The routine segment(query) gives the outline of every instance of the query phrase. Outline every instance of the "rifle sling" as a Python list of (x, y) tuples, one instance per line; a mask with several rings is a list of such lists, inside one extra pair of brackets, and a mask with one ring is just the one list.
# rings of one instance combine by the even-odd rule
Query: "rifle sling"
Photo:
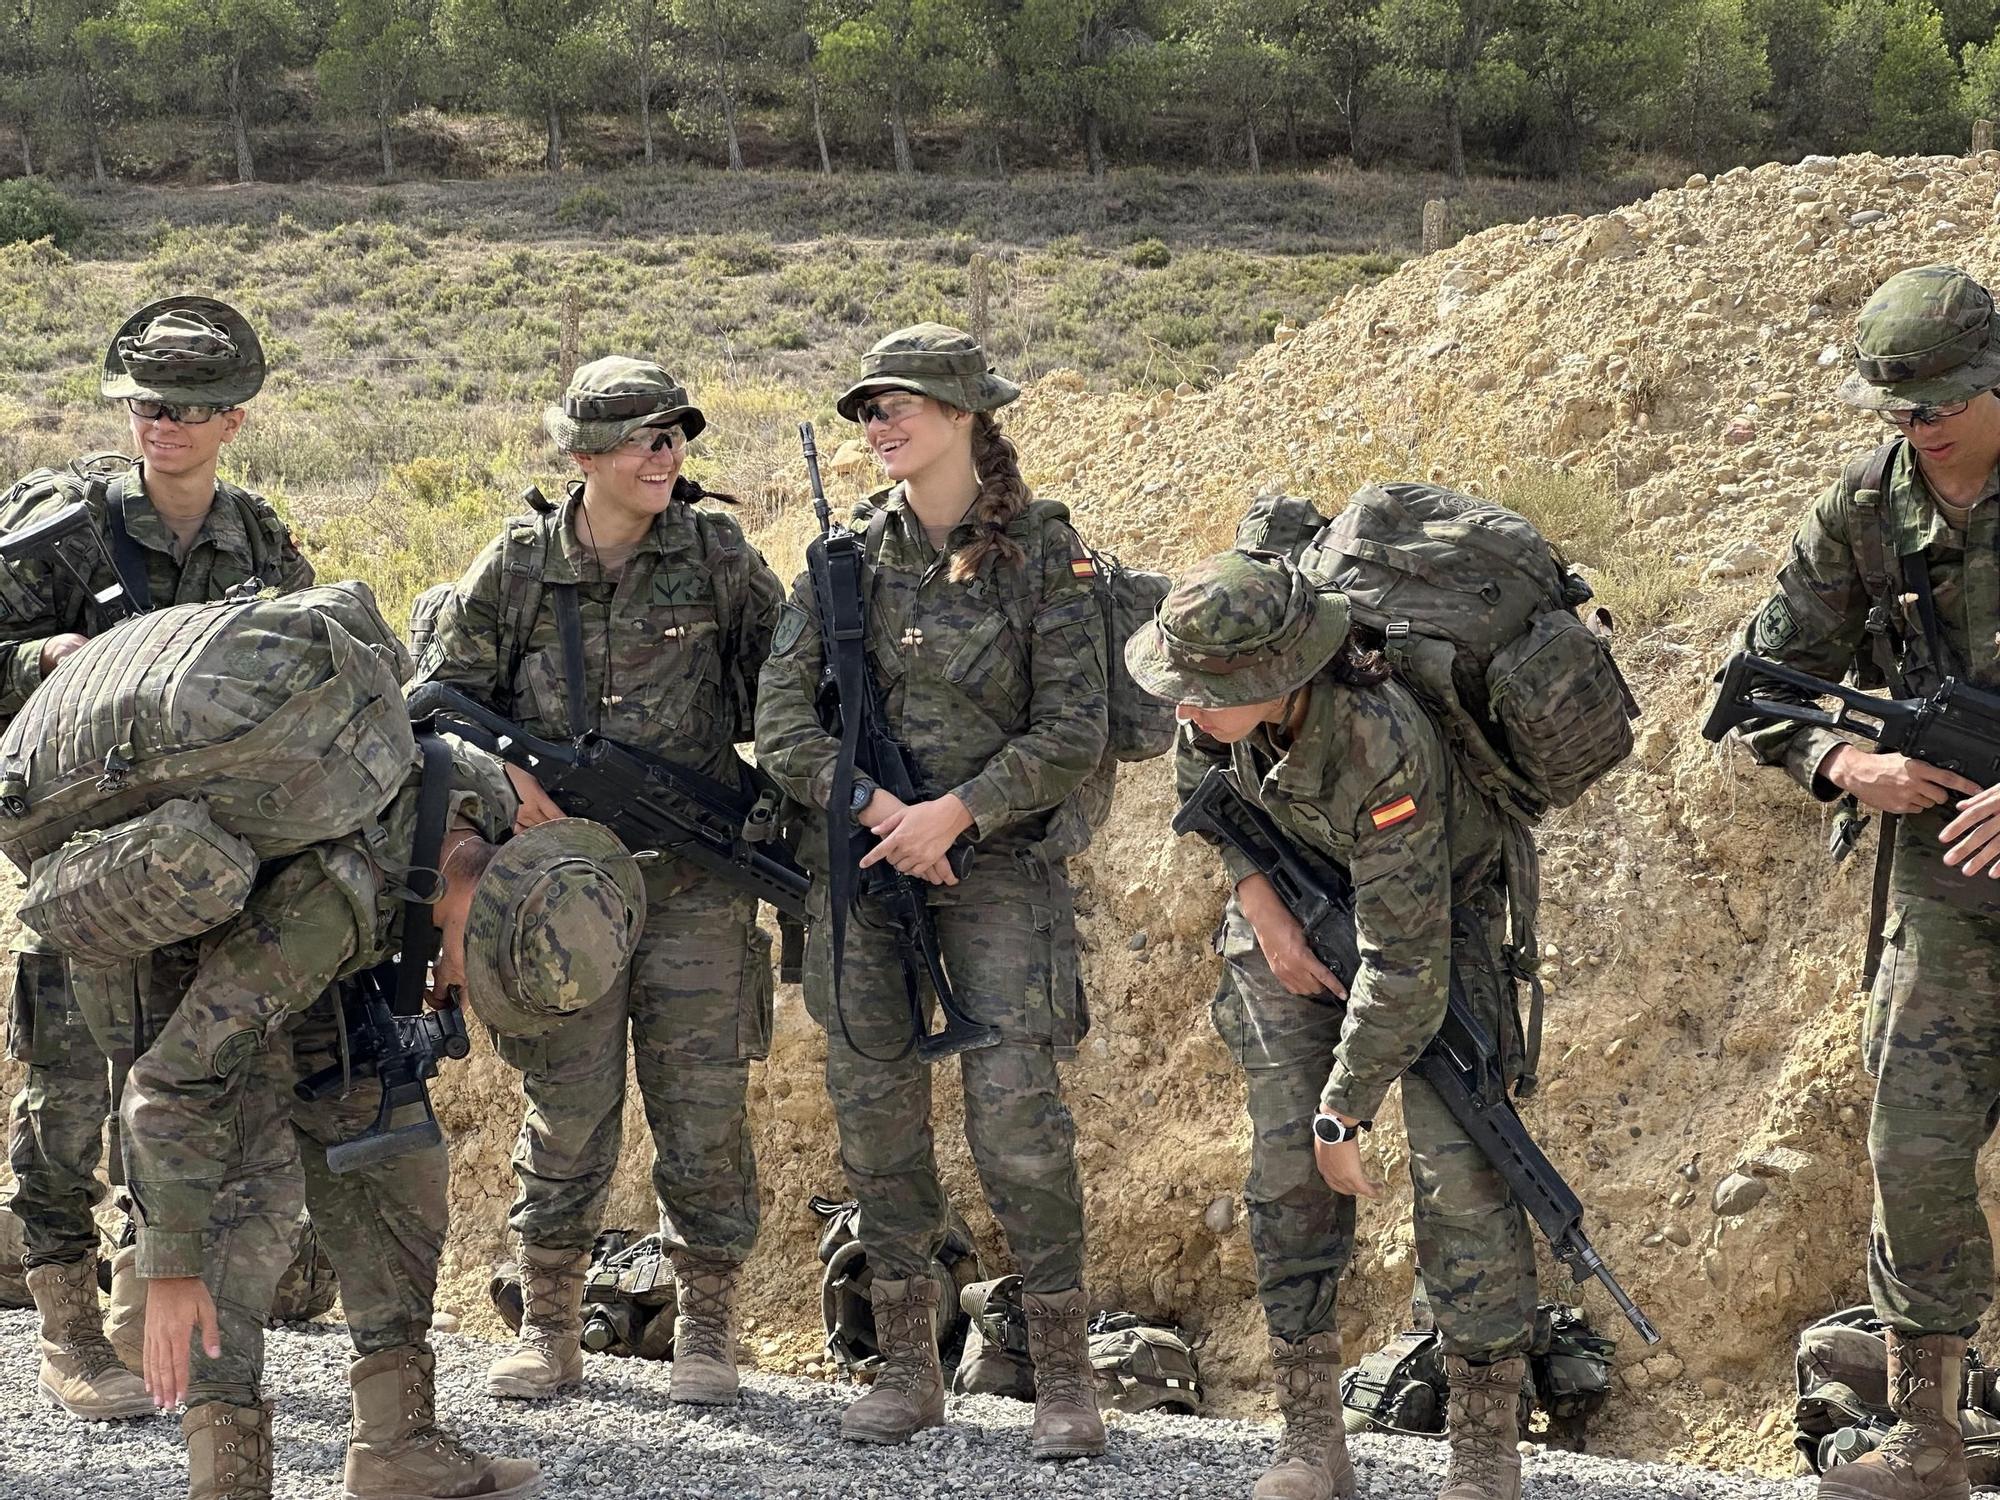
[(122, 475), (111, 481), (105, 493), (106, 515), (110, 554), (114, 570), (135, 612), (143, 613), (152, 609), (150, 583), (142, 551), (130, 533), (126, 514), (127, 495), (126, 476)]
[[(432, 896), (442, 895), (441, 848), (447, 817), (451, 785), (449, 749), (435, 732), (425, 731), (416, 736), (423, 763), (411, 856), (412, 870), (432, 872), (434, 878)], [(414, 1016), (422, 1014), (428, 970), (437, 955), (440, 939), (431, 902), (405, 897), (400, 949), (396, 964), (395, 1008), (399, 1015)]]
[(1871, 890), (1862, 988), (1872, 989), (1884, 948), (1886, 920), (1894, 859), (1894, 847), (1900, 819), (1896, 814), (1882, 813), (1879, 818), (1877, 849)]
[(586, 689), (582, 630), (576, 585), (572, 583), (550, 583), (546, 587), (552, 601), (558, 630), (560, 656), (566, 697), (570, 736), (581, 739), (592, 727), (586, 715)]
[(852, 786), (870, 686), (865, 655), (865, 621), (860, 560), (850, 539), (841, 548), (839, 569), (824, 536), (810, 545), (809, 556), (821, 609), (824, 648), (839, 703), (840, 741), (827, 806), (829, 926), (831, 969), (836, 1002), (841, 984), (846, 920), (854, 900), (858, 873), (852, 853)]

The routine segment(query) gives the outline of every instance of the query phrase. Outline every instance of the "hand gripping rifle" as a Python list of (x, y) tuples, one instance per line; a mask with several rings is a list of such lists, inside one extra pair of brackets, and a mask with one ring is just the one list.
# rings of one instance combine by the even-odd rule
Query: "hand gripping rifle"
[[(1702, 729), (1703, 737), (1717, 742), (1735, 727), (1756, 719), (1779, 720), (1854, 734), (1881, 752), (1896, 752), (1966, 777), (1985, 788), (2000, 783), (2000, 697), (1950, 677), (1927, 699), (1880, 698), (1746, 652), (1737, 652), (1727, 661), (1716, 700)], [(1822, 707), (1817, 700), (1832, 700), (1833, 707)]]
[[(349, 1056), (293, 1084), (296, 1097), (311, 1102), (345, 1090), (354, 1071), (372, 1072), (381, 1087), (375, 1122), (359, 1136), (328, 1147), (327, 1164), (332, 1173), (346, 1173), (442, 1143), (443, 1136), (429, 1097), (427, 1082), (437, 1074), (441, 1057), (464, 1058), (471, 1048), (462, 1014), (456, 1005), (429, 1009), (426, 1004), (428, 972), (438, 952), (440, 938), (431, 902), (441, 891), (434, 886), (426, 900), (404, 899), (399, 953), (337, 985)], [(412, 872), (440, 883), (439, 863), (450, 793), (450, 752), (433, 732), (417, 736), (423, 764), (411, 861)], [(407, 1106), (421, 1106), (424, 1118), (399, 1126), (392, 1125), (393, 1114)]]
[[(1568, 1267), (1577, 1283), (1595, 1276), (1648, 1345), (1659, 1342), (1659, 1333), (1614, 1277), (1584, 1233), (1580, 1200), (1527, 1132), (1505, 1091), (1496, 1045), (1466, 1003), (1454, 971), (1444, 1022), (1409, 1071), (1429, 1085), (1544, 1233), (1554, 1257)], [(1173, 818), (1175, 834), (1200, 833), (1235, 848), (1271, 881), (1287, 910), (1300, 922), (1313, 953), (1348, 986), (1360, 968), (1352, 889), (1344, 873), (1295, 849), (1264, 810), (1243, 796), (1228, 771), (1212, 767)]]
[(431, 682), (414, 689), (407, 703), (412, 720), (455, 734), (533, 775), (564, 813), (604, 822), (633, 853), (653, 851), (683, 859), (771, 904), (783, 918), (804, 922), (809, 877), (776, 842), (752, 838), (772, 821), (776, 801), (756, 771), (744, 764), (736, 786), (590, 732), (566, 744), (540, 738), (447, 684)]
[[(821, 720), (840, 739), (827, 810), (829, 925), (832, 978), (838, 1012), (846, 920), (858, 892), (886, 915), (895, 933), (912, 1019), (912, 1047), (926, 1063), (1000, 1042), (999, 1028), (975, 1021), (958, 1007), (922, 881), (882, 862), (861, 871), (857, 861), (876, 840), (857, 826), (849, 810), (856, 768), (906, 805), (924, 800), (908, 750), (887, 731), (885, 712), (866, 659), (867, 601), (864, 538), (849, 528), (833, 523), (820, 474), (812, 425), (802, 422), (799, 431), (821, 534), (806, 548), (825, 665), (819, 696)], [(922, 998), (926, 979), (936, 995), (946, 1024), (940, 1032), (929, 1034)], [(953, 849), (953, 868), (962, 874), (968, 846)]]

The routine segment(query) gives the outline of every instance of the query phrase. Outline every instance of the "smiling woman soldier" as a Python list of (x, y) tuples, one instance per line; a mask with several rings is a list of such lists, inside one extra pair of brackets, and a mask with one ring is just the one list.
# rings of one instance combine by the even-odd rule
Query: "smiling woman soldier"
[[(750, 737), (755, 687), (783, 596), (781, 585), (729, 516), (694, 506), (708, 494), (682, 472), (688, 445), (707, 425), (685, 389), (658, 364), (614, 355), (581, 366), (544, 425), (583, 475), (549, 513), (512, 519), (472, 565), (442, 606), (416, 680), (453, 685), (543, 737), (564, 741), (589, 731), (725, 780), (737, 776), (734, 744)], [(509, 1225), (519, 1237), (525, 1308), (519, 1347), (493, 1364), (488, 1383), (494, 1396), (543, 1399), (580, 1379), (582, 1283), (621, 1147), (628, 1036), (656, 1153), (653, 1180), (679, 1295), (671, 1394), (675, 1401), (726, 1405), (738, 1397), (732, 1319), (739, 1270), (758, 1234), (758, 1192), (745, 1111), (749, 1062), (768, 1053), (773, 992), (769, 937), (757, 926), (755, 898), (678, 860), (647, 866), (648, 922), (632, 962), (629, 984), (543, 1039), (501, 1039), (501, 1055), (523, 1072), (528, 1107), (513, 1161), (519, 1186)], [(529, 777), (511, 768), (531, 823), (557, 814)]]
[[(911, 751), (923, 795), (910, 805), (858, 775), (850, 805), (829, 813), (855, 819), (879, 840), (860, 864), (884, 863), (924, 881), (960, 1007), (1001, 1033), (998, 1044), (961, 1054), (966, 1131), (984, 1191), (1022, 1272), (1037, 1401), (1030, 1451), (1052, 1459), (1104, 1451), (1085, 1342), (1083, 1214), (1071, 1116), (1062, 1099), (1056, 1059), (1073, 1054), (1084, 1028), (1067, 862), (1089, 838), (1078, 797), (1108, 745), (1105, 631), (1089, 560), (1059, 505), (1032, 500), (994, 411), (1019, 395), (963, 332), (925, 323), (887, 335), (863, 358), (862, 377), (836, 405), (861, 427), (893, 486), (871, 497), (854, 519), (868, 551), (868, 659), (890, 733)], [(944, 1392), (934, 1331), (940, 1290), (929, 1269), (946, 1229), (947, 1207), (933, 1152), (929, 1066), (910, 1050), (911, 1010), (895, 936), (862, 900), (855, 908), (837, 994), (826, 921), (811, 928), (805, 972), (805, 1003), (828, 1034), (827, 1073), (848, 1187), (861, 1204), (859, 1236), (874, 1274), (871, 1296), (884, 1364), (870, 1391), (846, 1410), (841, 1431), (848, 1440), (895, 1444), (944, 1421)], [(816, 712), (824, 656), (809, 576), (800, 577), (759, 690), (759, 764), (816, 818), (826, 816), (841, 745)], [(962, 839), (973, 847), (964, 881), (954, 875), (949, 852)], [(801, 840), (807, 858), (828, 859), (825, 833)], [(813, 888), (824, 915), (826, 880)]]

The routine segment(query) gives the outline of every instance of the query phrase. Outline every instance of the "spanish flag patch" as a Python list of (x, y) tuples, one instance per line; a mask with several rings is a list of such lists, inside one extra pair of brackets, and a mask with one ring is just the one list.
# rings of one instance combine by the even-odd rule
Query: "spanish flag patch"
[(1094, 578), (1098, 576), (1098, 571), (1093, 559), (1088, 556), (1072, 558), (1072, 575), (1078, 578)]
[(1382, 831), (1397, 825), (1415, 816), (1419, 808), (1412, 796), (1406, 795), (1369, 812), (1369, 816), (1375, 831)]

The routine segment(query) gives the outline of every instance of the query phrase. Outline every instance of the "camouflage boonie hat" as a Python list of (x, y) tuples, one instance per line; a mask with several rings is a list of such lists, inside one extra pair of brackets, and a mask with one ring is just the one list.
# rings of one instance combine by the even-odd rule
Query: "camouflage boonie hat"
[(151, 303), (131, 315), (115, 334), (106, 352), (100, 391), (107, 400), (147, 399), (176, 404), (236, 406), (256, 395), (265, 381), (266, 367), (260, 342), (252, 326), (236, 309), (216, 299), (198, 296), (174, 296)]
[(611, 991), (630, 958), (644, 925), (645, 895), (639, 867), (609, 829), (589, 820), (564, 818), (530, 828), (501, 847), (474, 889), (465, 934), (465, 1002), (481, 1020), (503, 1035), (532, 1038), (546, 1034)]
[(1854, 350), (1855, 369), (1837, 390), (1841, 400), (1862, 409), (1891, 411), (1963, 401), (2000, 386), (2000, 322), (1990, 293), (1962, 269), (1940, 265), (1899, 272), (1883, 283), (1867, 301), (1857, 323)]
[(545, 409), (544, 426), (557, 447), (566, 452), (593, 454), (613, 449), (642, 426), (679, 424), (690, 442), (706, 428), (705, 415), (690, 401), (688, 391), (659, 364), (622, 356), (606, 356), (577, 368), (559, 404)]
[(848, 421), (859, 421), (858, 408), (868, 396), (881, 392), (901, 390), (926, 395), (966, 412), (987, 412), (1003, 406), (1018, 398), (1021, 388), (989, 368), (983, 349), (965, 332), (937, 323), (921, 323), (892, 332), (876, 343), (862, 359), (862, 378), (838, 398), (835, 409)]
[(1139, 686), (1163, 700), (1209, 708), (1237, 707), (1279, 699), (1311, 680), (1339, 649), (1348, 634), (1350, 612), (1346, 596), (1327, 582), (1313, 580), (1276, 552), (1225, 551), (1196, 564), (1163, 599), (1155, 619), (1134, 632), (1125, 646), (1126, 665)]

